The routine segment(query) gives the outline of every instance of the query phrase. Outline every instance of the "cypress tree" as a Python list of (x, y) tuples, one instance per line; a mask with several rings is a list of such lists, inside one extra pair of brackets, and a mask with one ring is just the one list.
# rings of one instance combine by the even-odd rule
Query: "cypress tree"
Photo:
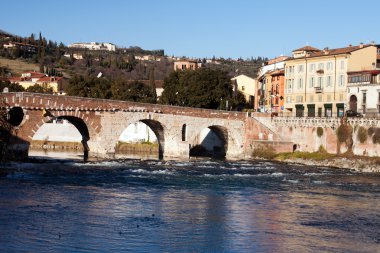
[(152, 92), (152, 94), (154, 102), (158, 101), (157, 100), (157, 97), (156, 88), (154, 72), (154, 68), (152, 68), (150, 69), (149, 78), (149, 82)]

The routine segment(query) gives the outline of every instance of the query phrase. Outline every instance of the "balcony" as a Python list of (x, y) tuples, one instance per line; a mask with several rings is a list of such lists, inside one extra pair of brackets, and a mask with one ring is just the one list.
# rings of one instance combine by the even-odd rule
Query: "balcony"
[(321, 87), (315, 87), (315, 92), (318, 93), (322, 93), (323, 92), (323, 88)]
[(319, 69), (315, 72), (318, 74), (324, 74), (324, 70), (323, 69)]

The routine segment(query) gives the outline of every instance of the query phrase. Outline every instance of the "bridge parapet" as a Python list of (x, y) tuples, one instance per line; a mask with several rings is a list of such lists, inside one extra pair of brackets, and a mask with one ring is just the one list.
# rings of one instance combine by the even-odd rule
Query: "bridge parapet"
[(0, 93), (0, 97), (5, 98), (6, 102), (10, 107), (19, 106), (25, 109), (40, 110), (46, 109), (60, 111), (96, 111), (100, 112), (104, 111), (111, 112), (121, 111), (128, 112), (146, 112), (153, 113), (177, 115), (207, 118), (218, 118), (236, 120), (244, 120), (247, 116), (247, 114), (243, 112), (215, 110), (196, 108), (174, 106), (153, 104), (139, 103), (135, 102), (101, 99), (66, 96), (61, 96), (46, 94), (19, 92), (12, 92), (8, 93)]
[[(325, 127), (334, 128), (338, 127), (341, 123), (342, 118), (336, 117), (312, 117), (308, 118), (296, 117), (274, 117), (273, 122), (276, 126), (301, 127)], [(380, 127), (380, 119), (372, 118), (347, 118), (347, 123), (351, 125), (357, 126), (374, 127)]]

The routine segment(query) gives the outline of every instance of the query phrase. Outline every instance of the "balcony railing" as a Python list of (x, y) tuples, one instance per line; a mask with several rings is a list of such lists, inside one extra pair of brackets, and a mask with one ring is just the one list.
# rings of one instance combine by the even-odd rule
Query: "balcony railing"
[(322, 93), (323, 92), (323, 88), (321, 87), (315, 87), (315, 92), (318, 93)]

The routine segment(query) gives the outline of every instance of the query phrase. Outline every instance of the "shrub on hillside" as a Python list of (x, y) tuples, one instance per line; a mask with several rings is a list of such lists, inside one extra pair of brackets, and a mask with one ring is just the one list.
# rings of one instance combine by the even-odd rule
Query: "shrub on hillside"
[(361, 143), (362, 143), (366, 142), (368, 138), (368, 134), (366, 129), (364, 127), (360, 126), (357, 133), (357, 137), (360, 142)]

